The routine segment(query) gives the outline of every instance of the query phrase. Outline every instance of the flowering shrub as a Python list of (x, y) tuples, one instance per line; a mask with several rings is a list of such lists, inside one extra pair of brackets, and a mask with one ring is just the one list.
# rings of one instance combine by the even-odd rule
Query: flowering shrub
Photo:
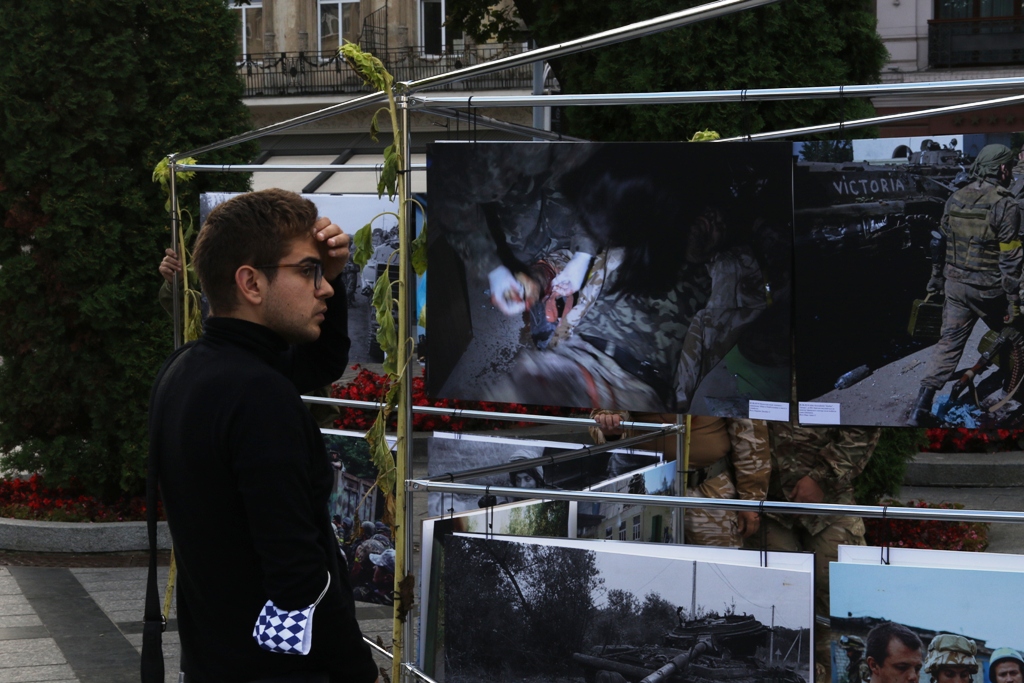
[[(412, 379), (412, 404), (416, 406), (429, 406), (495, 412), (583, 417), (588, 415), (589, 411), (569, 409), (547, 406), (526, 406), (519, 404), (505, 404), (489, 402), (476, 402), (447, 399), (430, 400), (426, 395), (424, 378), (420, 376)], [(420, 431), (430, 431), (439, 430), (456, 431), (498, 429), (530, 425), (531, 421), (511, 422), (443, 415), (413, 414), (413, 429)], [(331, 397), (351, 400), (380, 401), (390, 386), (388, 377), (363, 368), (348, 385), (333, 385)], [(335, 423), (337, 429), (366, 430), (371, 426), (376, 415), (376, 409), (350, 409), (346, 408)], [(392, 413), (390, 424), (393, 428), (397, 417)], [(359, 369), (360, 365), (353, 365), (352, 370)]]
[[(145, 499), (141, 497), (123, 497), (112, 504), (103, 504), (97, 498), (83, 494), (79, 487), (47, 489), (40, 474), (34, 474), (28, 479), (0, 480), (0, 517), (47, 521), (98, 522), (144, 521), (146, 513)], [(162, 509), (158, 506), (158, 514), (162, 519)]]
[(993, 429), (989, 430), (959, 428), (951, 429), (944, 429), (935, 428), (927, 430), (928, 445), (926, 450), (933, 452), (998, 452), (1024, 449), (1024, 430)]
[[(988, 532), (989, 524), (977, 522), (946, 522), (930, 520), (918, 521), (898, 519), (865, 519), (867, 542), (872, 545), (884, 545), (888, 537), (888, 546), (895, 547), (984, 552), (988, 545)], [(944, 503), (936, 504), (918, 500), (903, 504), (898, 501), (891, 501), (890, 506), (941, 509), (963, 509), (963, 505), (958, 503), (952, 504)]]

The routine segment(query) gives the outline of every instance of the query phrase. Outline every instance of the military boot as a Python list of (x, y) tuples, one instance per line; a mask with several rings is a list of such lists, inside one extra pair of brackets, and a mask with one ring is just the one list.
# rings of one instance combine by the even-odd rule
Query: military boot
[(911, 411), (910, 416), (907, 422), (907, 426), (918, 427), (931, 426), (936, 422), (931, 413), (932, 403), (937, 389), (927, 387), (921, 387), (915, 404)]

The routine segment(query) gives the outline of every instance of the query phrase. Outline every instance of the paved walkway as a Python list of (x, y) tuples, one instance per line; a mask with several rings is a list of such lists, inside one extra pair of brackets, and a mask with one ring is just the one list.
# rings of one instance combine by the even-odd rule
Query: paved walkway
[[(63, 568), (20, 566), (0, 566), (0, 683), (137, 683), (139, 679), (143, 611), (147, 570), (143, 568)], [(379, 635), (384, 642), (391, 642), (391, 608), (360, 604), (356, 610), (365, 636), (375, 639)], [(180, 649), (174, 608), (163, 640), (167, 683), (177, 682)], [(167, 567), (160, 567), (160, 586), (166, 586)], [(378, 665), (390, 666), (382, 656)]]

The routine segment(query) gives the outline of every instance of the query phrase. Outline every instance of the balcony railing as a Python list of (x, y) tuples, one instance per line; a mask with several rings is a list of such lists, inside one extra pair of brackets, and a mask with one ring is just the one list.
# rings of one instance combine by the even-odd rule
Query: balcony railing
[[(244, 81), (246, 97), (359, 93), (370, 91), (352, 69), (338, 56), (330, 54), (296, 52), (298, 53), (248, 54), (238, 66), (238, 72)], [(453, 71), (468, 66), (497, 59), (522, 52), (524, 48), (519, 44), (506, 45), (480, 45), (439, 55), (425, 54), (421, 47), (390, 49), (376, 54), (385, 64), (392, 75), (399, 81), (416, 80)], [(533, 66), (526, 65), (444, 86), (444, 90), (530, 89), (532, 85)], [(557, 82), (550, 76), (545, 86), (557, 91)]]
[(933, 67), (943, 67), (1024, 64), (1024, 16), (975, 19), (929, 20), (929, 64)]

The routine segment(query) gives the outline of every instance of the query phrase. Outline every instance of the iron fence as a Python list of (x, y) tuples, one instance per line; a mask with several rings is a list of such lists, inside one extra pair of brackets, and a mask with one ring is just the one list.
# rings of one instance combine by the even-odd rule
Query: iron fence
[[(249, 54), (238, 66), (238, 72), (245, 84), (245, 97), (355, 93), (362, 93), (370, 91), (344, 60), (332, 53), (295, 52), (287, 53)], [(451, 51), (438, 55), (426, 54), (422, 47), (393, 48), (375, 53), (398, 81), (412, 81), (450, 72), (461, 68), (523, 52), (525, 48), (520, 44), (493, 45), (489, 44)], [(443, 86), (442, 90), (480, 90), (531, 89), (533, 68), (529, 64)], [(550, 76), (545, 87), (557, 92), (557, 81)]]
[(929, 20), (929, 65), (933, 67), (943, 67), (1024, 64), (1024, 15), (994, 18), (945, 20)]

